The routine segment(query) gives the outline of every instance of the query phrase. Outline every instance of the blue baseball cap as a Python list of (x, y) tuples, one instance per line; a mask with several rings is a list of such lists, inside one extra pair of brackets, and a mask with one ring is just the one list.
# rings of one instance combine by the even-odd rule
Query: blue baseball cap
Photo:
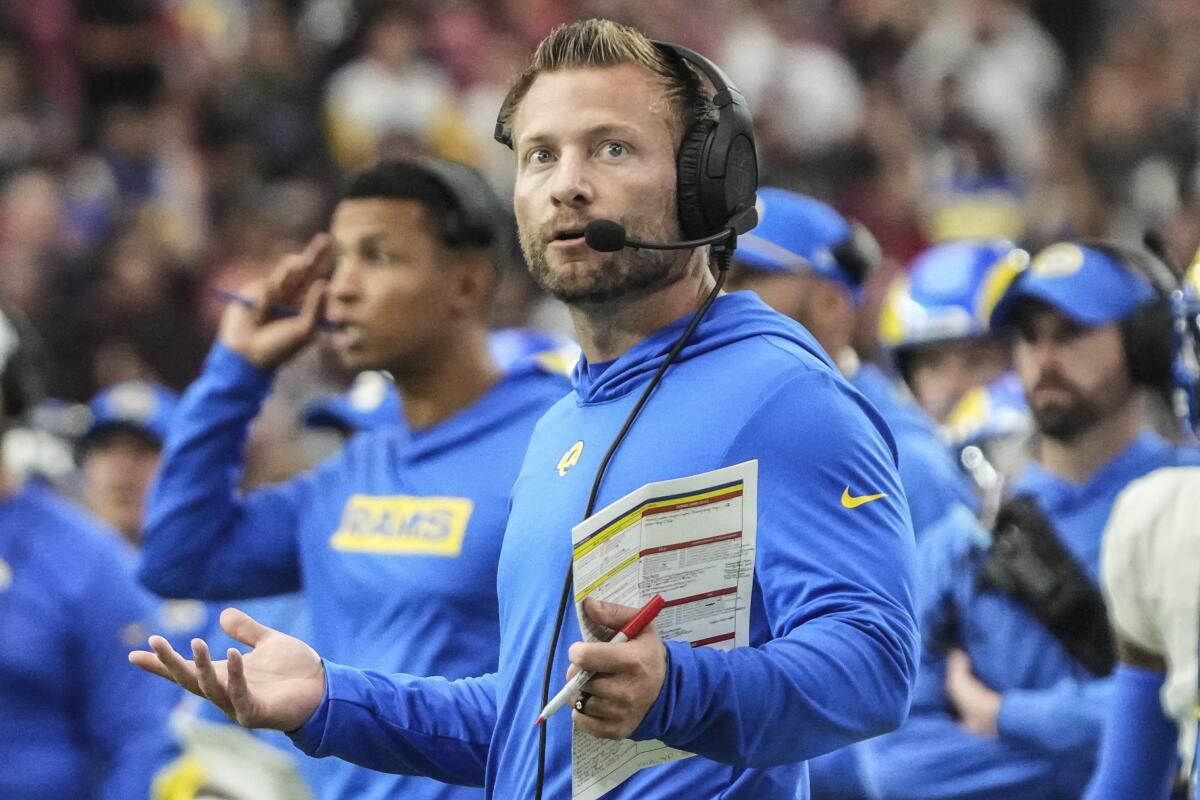
[(856, 294), (862, 287), (839, 265), (833, 249), (853, 237), (853, 230), (849, 222), (830, 206), (815, 199), (782, 189), (768, 187), (759, 189), (757, 195), (758, 224), (749, 232), (740, 236), (734, 258), (740, 264), (751, 269), (782, 274), (812, 273), (841, 283)]
[(120, 429), (132, 431), (161, 446), (167, 435), (178, 401), (178, 396), (166, 387), (147, 381), (126, 381), (112, 386), (98, 393), (88, 404), (93, 420), (81, 438), (78, 447), (83, 450), (93, 443), (99, 436), (109, 431)]
[(1014, 323), (1022, 301), (1026, 299), (1039, 300), (1087, 327), (1093, 327), (1124, 319), (1139, 307), (1155, 299), (1158, 295), (1149, 281), (1131, 270), (1105, 252), (1075, 243), (1064, 242), (1050, 245), (1038, 253), (1021, 276), (1011, 284), (992, 311), (990, 323), (994, 328)]
[(359, 374), (346, 392), (319, 397), (307, 405), (301, 418), (306, 426), (315, 428), (328, 427), (358, 431), (365, 431), (399, 427), (403, 425), (400, 396), (391, 379), (382, 372), (368, 371)]

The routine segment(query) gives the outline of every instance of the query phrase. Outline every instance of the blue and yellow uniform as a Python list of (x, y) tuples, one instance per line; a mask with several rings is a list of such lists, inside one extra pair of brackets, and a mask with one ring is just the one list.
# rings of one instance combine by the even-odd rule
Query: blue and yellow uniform
[[(512, 366), (498, 383), (471, 406), (431, 428), (411, 433), (402, 424), (353, 436), (343, 451), (308, 474), (280, 485), (240, 494), (236, 489), (247, 428), (270, 389), (272, 377), (218, 344), (210, 355), (201, 378), (185, 393), (167, 442), (161, 474), (150, 498), (141, 578), (153, 590), (164, 595), (229, 600), (303, 590), (310, 602), (311, 640), (321, 652), (383, 670), (461, 677), (495, 669), (498, 637), (496, 572), (511, 487), (535, 421), (569, 389), (566, 379), (526, 360)], [(415, 778), (376, 774), (330, 759), (313, 772), (314, 788), (325, 798), (456, 798), (478, 796), (478, 791)]]
[(151, 598), (135, 581), (131, 556), (115, 533), (103, 529), (41, 485), (31, 484), (0, 500), (0, 797), (27, 800), (58, 800), (63, 797), (120, 800), (148, 797), (153, 775), (177, 754), (168, 727), (169, 714), (181, 696), (177, 688), (131, 667), (126, 653), (144, 643), (154, 624)]
[[(676, 478), (750, 460), (758, 460), (757, 556), (750, 619), (750, 647), (724, 652), (668, 641), (669, 666), (661, 694), (632, 738), (660, 740), (698, 756), (645, 769), (605, 796), (609, 798), (807, 798), (807, 759), (896, 727), (906, 714), (918, 645), (911, 601), (913, 538), (891, 436), (878, 414), (839, 374), (804, 328), (772, 311), (749, 292), (720, 296), (650, 400), (604, 475), (596, 507), (600, 508), (648, 482)], [(326, 661), (327, 699), (292, 739), (311, 755), (339, 755), (377, 769), (421, 773), (485, 786), (490, 798), (531, 798), (536, 776), (541, 679), (555, 624), (555, 604), (571, 559), (570, 528), (580, 520), (599, 462), (639, 396), (689, 320), (682, 319), (648, 336), (613, 362), (577, 365), (574, 393), (556, 404), (537, 426), (516, 484), (498, 572), (501, 662), (493, 674), (456, 681), (351, 669)], [(563, 713), (549, 719), (546, 798), (570, 796), (571, 717)], [(568, 646), (581, 637), (574, 615), (568, 613), (555, 655), (554, 687), (565, 679)]]
[[(927, 643), (909, 721), (897, 732), (868, 743), (868, 771), (885, 798), (996, 798), (1071, 798), (1081, 796), (1095, 765), (1110, 691), (1110, 679), (1099, 679), (1080, 664), (1029, 610), (1002, 592), (980, 590), (978, 571), (986, 556), (991, 538), (972, 517), (945, 520), (921, 543), (918, 552), (918, 614)], [(1194, 461), (1195, 456), (1147, 432), (1083, 484), (1071, 484), (1033, 463), (1013, 488), (1013, 493), (1035, 499), (1072, 555), (1098, 581), (1101, 535), (1115, 498), (1129, 482), (1161, 467)], [(980, 680), (1004, 696), (998, 720), (999, 739), (990, 739), (965, 731), (951, 715), (944, 689), (944, 650), (948, 645), (965, 649)]]
[[(867, 744), (869, 771), (884, 798), (1002, 800), (1055, 800), (1081, 797), (1096, 765), (1113, 679), (1100, 678), (1085, 668), (1027, 607), (1003, 592), (981, 587), (981, 573), (992, 539), (973, 517), (949, 518), (921, 542), (918, 552), (918, 612), (925, 646), (911, 717), (899, 731)], [(1132, 481), (1162, 467), (1195, 463), (1199, 455), (1192, 449), (1170, 444), (1147, 430), (1080, 483), (1070, 482), (1034, 462), (1013, 486), (1012, 495), (1031, 498), (1047, 518), (1061, 544), (1094, 582), (1098, 582), (1102, 535), (1116, 497)], [(1122, 321), (1157, 297), (1150, 283), (1099, 251), (1066, 244), (1045, 249), (1001, 298), (990, 318), (994, 327), (1014, 323), (1023, 302), (1035, 299), (1086, 328)], [(945, 689), (945, 651), (952, 646), (966, 651), (978, 679), (1002, 696), (997, 722), (998, 738), (989, 738), (966, 731), (953, 717)]]

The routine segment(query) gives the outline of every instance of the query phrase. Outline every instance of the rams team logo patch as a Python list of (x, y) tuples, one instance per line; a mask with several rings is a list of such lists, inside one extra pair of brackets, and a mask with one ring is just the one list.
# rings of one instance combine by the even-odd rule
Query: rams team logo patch
[(1075, 273), (1083, 266), (1085, 256), (1082, 250), (1077, 245), (1069, 243), (1058, 243), (1050, 246), (1041, 251), (1033, 260), (1030, 266), (1032, 273), (1036, 276), (1044, 278), (1059, 278), (1066, 277)]
[(423, 497), (403, 495), (375, 496), (355, 494), (347, 501), (338, 530), (330, 537), (330, 546), (335, 550), (373, 553), (456, 557), (461, 554), (465, 532), (474, 504), (469, 498), (445, 497)]
[(559, 476), (563, 477), (568, 469), (577, 464), (580, 458), (585, 444), (580, 440), (573, 444), (563, 455), (558, 463), (556, 468)]

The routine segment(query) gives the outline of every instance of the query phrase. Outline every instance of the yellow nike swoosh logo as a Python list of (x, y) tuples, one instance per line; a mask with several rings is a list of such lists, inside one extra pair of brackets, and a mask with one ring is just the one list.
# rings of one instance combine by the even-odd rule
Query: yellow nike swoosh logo
[(846, 485), (841, 498), (841, 503), (844, 508), (851, 509), (857, 508), (863, 505), (888, 496), (884, 493), (870, 494), (857, 497), (850, 496), (849, 487)]

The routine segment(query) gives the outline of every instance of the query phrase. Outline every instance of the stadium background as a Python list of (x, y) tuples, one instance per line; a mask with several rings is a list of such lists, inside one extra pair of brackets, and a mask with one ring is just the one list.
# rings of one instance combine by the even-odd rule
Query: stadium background
[[(341, 174), (381, 155), (425, 151), (481, 166), (504, 194), (511, 187), (511, 154), (491, 141), (492, 121), (508, 81), (537, 40), (557, 22), (594, 14), (618, 19), (712, 55), (742, 88), (756, 113), (764, 182), (813, 194), (869, 226), (888, 258), (877, 285), (931, 241), (966, 234), (1004, 234), (1031, 248), (1070, 236), (1135, 236), (1146, 227), (1160, 228), (1177, 258), (1191, 253), (1200, 239), (1197, 204), (1200, 82), (1200, 4), (1185, 0), (820, 0), (718, 1), (530, 0), (372, 3), (333, 0), (27, 0), (0, 8), (0, 300), (26, 311), (46, 343), (48, 394), (76, 402), (117, 381), (143, 376), (181, 390), (197, 372), (220, 310), (211, 287), (236, 288), (323, 225)], [(280, 446), (262, 448), (251, 478), (281, 478), (307, 459), (287, 447), (302, 399), (346, 380), (318, 353), (291, 369), (257, 433)], [(562, 311), (540, 301), (522, 272), (514, 269), (494, 310), (497, 325), (565, 326)]]

